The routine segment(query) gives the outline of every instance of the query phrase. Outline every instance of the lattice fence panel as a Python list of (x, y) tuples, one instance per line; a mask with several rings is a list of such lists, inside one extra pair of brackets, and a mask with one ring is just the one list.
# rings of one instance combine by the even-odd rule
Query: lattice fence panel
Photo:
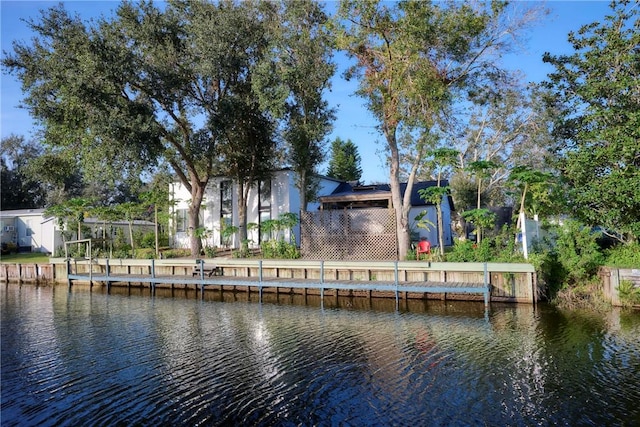
[(389, 209), (355, 209), (353, 210), (332, 210), (303, 213), (301, 219), (301, 248), (302, 256), (307, 259), (340, 260), (397, 260), (397, 242), (395, 230), (395, 216), (393, 211)]

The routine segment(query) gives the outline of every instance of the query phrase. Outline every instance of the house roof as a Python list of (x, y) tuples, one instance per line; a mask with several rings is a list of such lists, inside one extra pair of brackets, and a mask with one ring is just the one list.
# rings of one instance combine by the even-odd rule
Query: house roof
[(45, 210), (46, 209), (37, 209), (32, 209), (8, 210), (0, 210), (0, 217), (5, 218), (13, 218), (25, 216), (42, 216)]
[[(358, 185), (354, 185), (347, 182), (343, 182), (336, 188), (332, 194), (319, 197), (321, 204), (332, 204), (359, 203), (366, 204), (366, 202), (387, 202), (390, 206), (391, 200), (391, 189), (389, 184)], [(412, 206), (424, 206), (431, 205), (420, 197), (419, 190), (437, 186), (437, 181), (420, 181), (414, 183), (412, 190), (410, 202)], [(407, 184), (401, 182), (401, 193), (403, 198), (406, 190)], [(440, 186), (447, 186), (449, 181), (443, 180)], [(453, 206), (451, 198), (449, 197), (450, 208), (453, 210)]]

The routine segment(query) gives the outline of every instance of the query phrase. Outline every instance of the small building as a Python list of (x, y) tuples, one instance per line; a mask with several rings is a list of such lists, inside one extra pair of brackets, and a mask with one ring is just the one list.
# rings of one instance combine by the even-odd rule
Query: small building
[[(392, 208), (391, 190), (389, 184), (361, 185), (355, 185), (348, 183), (344, 183), (333, 194), (320, 197), (320, 210), (353, 209)], [(428, 239), (434, 247), (438, 245), (437, 211), (435, 205), (427, 202), (420, 197), (420, 190), (437, 186), (437, 181), (420, 181), (414, 183), (411, 194), (409, 218), (412, 235), (412, 240), (417, 241), (424, 237)], [(453, 244), (451, 221), (452, 213), (454, 209), (452, 198), (448, 195), (443, 197), (442, 204), (444, 245), (449, 246)], [(428, 228), (418, 227), (419, 216), (428, 224)], [(403, 198), (407, 187), (406, 183), (401, 183), (401, 193)], [(441, 186), (448, 186), (448, 181), (441, 181)]]
[(61, 240), (59, 233), (56, 233), (56, 229), (55, 220), (44, 218), (44, 209), (24, 209), (20, 210), (10, 210), (0, 211), (0, 235), (3, 246), (8, 245), (15, 245), (18, 251), (25, 252), (35, 252), (52, 253)]
[[(289, 213), (299, 215), (301, 210), (300, 195), (296, 182), (296, 173), (290, 169), (282, 169), (273, 172), (271, 179), (255, 183), (249, 190), (247, 204), (247, 224), (256, 223), (257, 227), (247, 229), (249, 247), (257, 248), (265, 237), (261, 235), (260, 226), (269, 220), (278, 220), (282, 214)], [(240, 244), (237, 233), (227, 236), (222, 232), (226, 225), (235, 226), (239, 225), (237, 189), (237, 183), (227, 177), (213, 177), (210, 181), (204, 195), (200, 217), (200, 224), (205, 230), (203, 244), (212, 247), (240, 248)], [(188, 227), (188, 211), (191, 195), (181, 182), (171, 183), (170, 198), (172, 202), (170, 232), (171, 238), (170, 243), (173, 248), (190, 248), (190, 231)], [(319, 195), (330, 195), (342, 182), (328, 177), (318, 176), (319, 184)], [(293, 236), (286, 230), (284, 237), (287, 241), (292, 238), (300, 243), (300, 228), (299, 224), (292, 229)], [(316, 210), (319, 206), (317, 202), (312, 202), (306, 207), (310, 210)]]
[[(317, 212), (308, 212), (303, 215), (302, 225), (303, 229), (301, 250), (304, 257), (312, 259), (349, 260), (398, 260), (398, 249), (395, 212), (392, 207), (391, 187), (386, 184), (368, 185), (364, 186), (345, 182), (331, 194), (320, 197), (320, 206)], [(425, 236), (434, 246), (438, 245), (437, 213), (436, 206), (426, 202), (419, 196), (419, 190), (438, 185), (434, 180), (414, 183), (410, 201), (411, 205), (409, 216), (412, 239), (415, 243)], [(451, 214), (453, 207), (452, 198), (444, 195), (442, 205), (444, 245), (452, 245)], [(406, 184), (400, 184), (403, 197), (406, 189)], [(420, 217), (427, 228), (419, 227)], [(441, 184), (446, 186), (447, 182)]]

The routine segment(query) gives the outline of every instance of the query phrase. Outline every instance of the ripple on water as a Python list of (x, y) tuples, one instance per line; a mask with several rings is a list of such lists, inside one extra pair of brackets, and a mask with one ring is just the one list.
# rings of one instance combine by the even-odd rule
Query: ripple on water
[(436, 306), (434, 312), (397, 312), (367, 308), (347, 309), (237, 302), (200, 301), (193, 296), (152, 298), (147, 295), (113, 295), (77, 290), (70, 293), (41, 288), (36, 299), (29, 288), (16, 289), (10, 286), (2, 289), (2, 415), (3, 425), (102, 425), (125, 424), (154, 425), (409, 425), (427, 422), (431, 425), (537, 425), (569, 424), (606, 425), (640, 422), (637, 402), (640, 395), (640, 321), (627, 322), (632, 326), (622, 326), (599, 318), (518, 307), (495, 307), (487, 318), (480, 313)]

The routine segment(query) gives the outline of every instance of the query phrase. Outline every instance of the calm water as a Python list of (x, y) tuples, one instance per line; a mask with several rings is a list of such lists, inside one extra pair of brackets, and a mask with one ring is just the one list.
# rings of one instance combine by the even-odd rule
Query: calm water
[(616, 311), (606, 314), (559, 311), (547, 306), (493, 305), (487, 314), (482, 303), (402, 302), (397, 312), (394, 299), (326, 299), (280, 296), (279, 301), (256, 303), (243, 294), (207, 292), (201, 300), (194, 291), (160, 290), (153, 298), (146, 289), (114, 288), (109, 296), (101, 287), (48, 287), (1, 285), (1, 422), (3, 426), (255, 425), (418, 426), (640, 425), (640, 314)]

